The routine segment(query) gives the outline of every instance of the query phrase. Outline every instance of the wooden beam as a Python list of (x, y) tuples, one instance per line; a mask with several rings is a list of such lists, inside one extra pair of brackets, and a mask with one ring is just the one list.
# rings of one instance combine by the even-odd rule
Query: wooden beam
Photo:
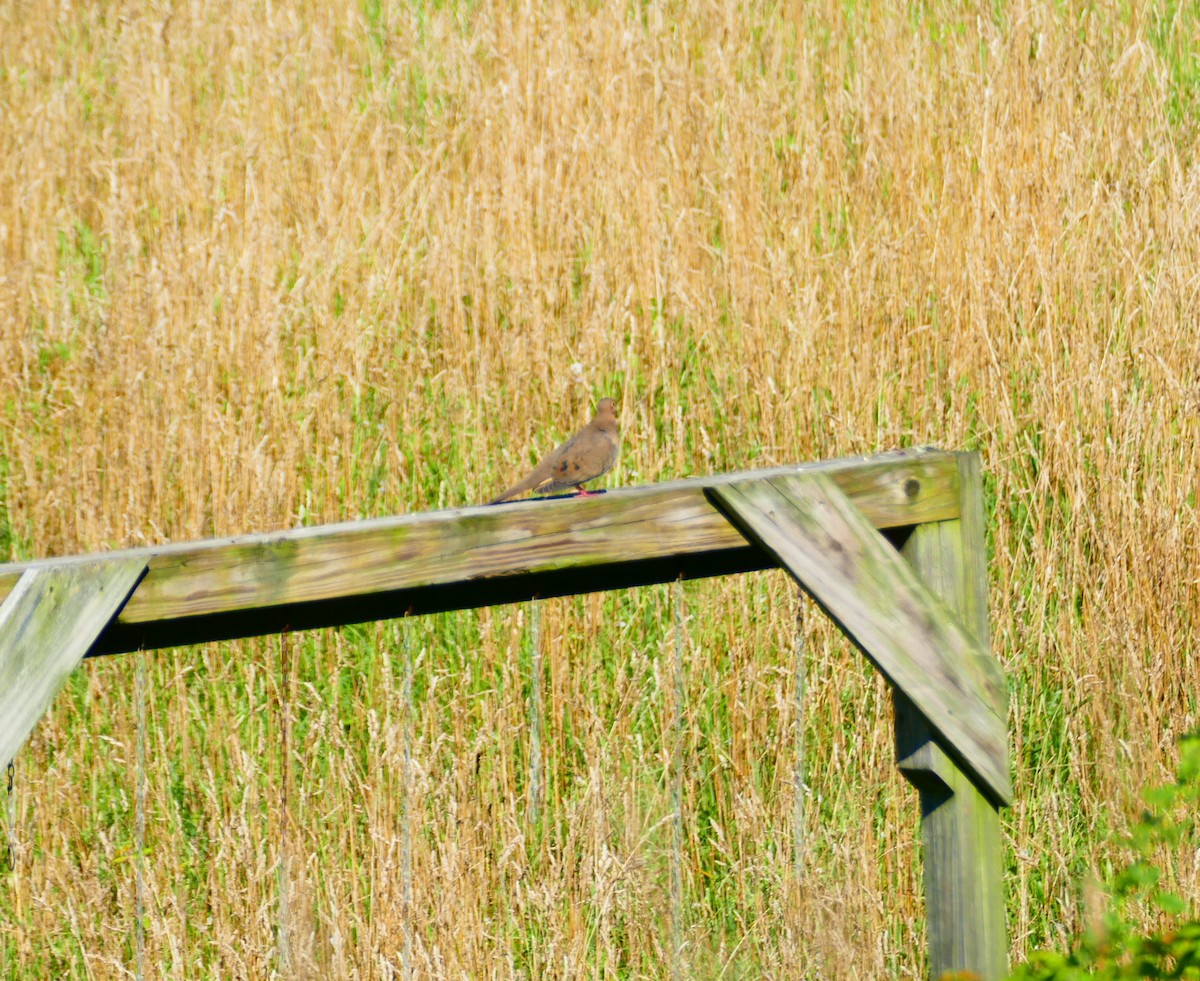
[[(197, 543), (146, 548), (107, 556), (142, 560), (150, 570), (114, 623), (101, 636), (91, 653), (106, 654), (464, 608), (739, 572), (772, 567), (776, 561), (733, 529), (705, 495), (707, 491), (755, 474), (734, 474), (611, 491), (603, 495), (467, 508)], [(824, 472), (876, 528), (894, 528), (958, 517), (957, 454), (923, 450), (779, 468), (757, 476)], [(82, 560), (69, 558), (0, 567), (0, 600), (28, 569), (69, 568)]]
[(0, 764), (12, 759), (67, 678), (126, 601), (147, 568), (144, 559), (126, 558), (55, 568), (26, 570), (0, 606)]
[[(998, 981), (1007, 976), (1007, 944), (1005, 923), (1001, 826), (998, 810), (942, 747), (925, 719), (901, 693), (895, 695), (898, 767), (920, 792), (930, 977), (969, 972), (983, 981)], [(964, 454), (960, 456), (961, 519), (923, 525), (915, 529), (904, 546), (904, 555), (921, 577), (957, 614), (976, 640), (980, 654), (991, 661), (988, 615), (984, 517), (978, 455)], [(1006, 716), (1006, 699), (997, 708)]]
[(942, 745), (967, 767), (980, 786), (1001, 803), (1012, 799), (1007, 762), (1005, 720), (996, 710), (1003, 697), (1004, 679), (997, 665), (978, 651), (974, 638), (959, 625), (956, 617), (923, 585), (915, 573), (828, 476), (818, 472), (727, 483), (709, 492), (733, 523), (785, 567), (885, 675), (912, 702), (940, 736)]

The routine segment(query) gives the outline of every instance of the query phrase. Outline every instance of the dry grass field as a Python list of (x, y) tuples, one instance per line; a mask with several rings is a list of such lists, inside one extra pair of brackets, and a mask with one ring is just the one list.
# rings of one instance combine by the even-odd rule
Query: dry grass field
[[(1176, 738), (1199, 724), (1200, 522), (1200, 13), (1184, 0), (811, 3), (170, 2), (29, 4), (0, 0), (0, 562), (479, 503), (503, 487), (610, 394), (618, 400), (625, 444), (609, 486), (924, 444), (981, 451), (991, 514), (993, 648), (1009, 674), (1016, 805), (1004, 815), (1012, 958), (1067, 940), (1096, 903), (1085, 883), (1114, 860), (1109, 837), (1138, 814), (1138, 789), (1173, 772)], [(921, 977), (924, 965), (916, 794), (895, 770), (887, 687), (812, 609), (803, 615), (804, 713), (796, 712), (797, 595), (775, 573), (351, 628), (143, 655), (98, 659), (76, 672), (21, 754), (2, 815), (15, 866), (0, 877), (0, 976), (16, 978), (783, 978)], [(1163, 858), (1188, 894), (1200, 895), (1200, 859), (1191, 847)], [(796, 736), (804, 738), (805, 820), (794, 827)], [(143, 712), (144, 850), (138, 861), (139, 712)], [(138, 954), (138, 867), (142, 870), (144, 949)], [(682, 768), (676, 848), (673, 767)], [(531, 811), (530, 759), (543, 764)]]

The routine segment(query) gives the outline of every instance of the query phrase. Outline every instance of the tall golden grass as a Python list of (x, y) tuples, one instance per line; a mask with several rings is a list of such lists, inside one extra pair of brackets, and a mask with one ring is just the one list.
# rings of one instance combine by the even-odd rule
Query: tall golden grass
[[(504, 485), (607, 395), (618, 398), (625, 442), (612, 482), (624, 484), (928, 443), (983, 453), (991, 520), (993, 648), (1010, 675), (1016, 802), (1005, 818), (1012, 956), (1064, 940), (1086, 917), (1082, 883), (1104, 870), (1141, 786), (1170, 774), (1176, 737), (1198, 724), (1200, 389), (1200, 171), (1196, 170), (1199, 20), (1186, 4), (958, 3), (366, 3), (0, 4), (0, 560), (190, 539), (477, 502)], [(19, 757), (7, 828), (16, 866), (0, 883), (0, 945), (6, 977), (126, 977), (137, 968), (136, 718), (146, 704), (145, 975), (152, 977), (916, 977), (924, 970), (915, 794), (895, 772), (887, 691), (830, 627), (805, 614), (805, 862), (793, 873), (795, 594), (780, 573), (683, 586), (681, 725), (675, 727), (673, 606), (665, 589), (542, 603), (543, 694), (531, 705), (529, 607), (146, 655), (149, 681), (138, 693), (133, 658), (91, 661), (70, 682)], [(682, 765), (681, 901), (672, 907), (672, 766)], [(531, 822), (525, 795), (533, 714), (544, 766), (541, 812)], [(1186, 890), (1200, 889), (1195, 855), (1165, 856)]]

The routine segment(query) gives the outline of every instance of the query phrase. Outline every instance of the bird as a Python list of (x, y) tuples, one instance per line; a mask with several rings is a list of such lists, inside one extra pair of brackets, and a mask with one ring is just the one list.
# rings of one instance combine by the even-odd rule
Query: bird
[(552, 493), (577, 487), (579, 496), (592, 496), (582, 485), (606, 474), (616, 461), (619, 445), (619, 431), (613, 398), (603, 398), (598, 403), (595, 415), (580, 431), (556, 448), (541, 460), (529, 475), (488, 503), (499, 504), (528, 491)]

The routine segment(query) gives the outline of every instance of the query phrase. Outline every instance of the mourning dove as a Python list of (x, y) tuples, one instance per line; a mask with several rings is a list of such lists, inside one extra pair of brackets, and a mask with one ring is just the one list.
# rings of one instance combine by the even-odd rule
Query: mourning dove
[(598, 403), (596, 413), (585, 427), (542, 459), (528, 476), (508, 489), (489, 503), (496, 504), (506, 501), (527, 491), (539, 491), (550, 493), (577, 487), (581, 496), (590, 494), (581, 485), (606, 474), (616, 461), (619, 443), (619, 433), (613, 398), (604, 398)]

